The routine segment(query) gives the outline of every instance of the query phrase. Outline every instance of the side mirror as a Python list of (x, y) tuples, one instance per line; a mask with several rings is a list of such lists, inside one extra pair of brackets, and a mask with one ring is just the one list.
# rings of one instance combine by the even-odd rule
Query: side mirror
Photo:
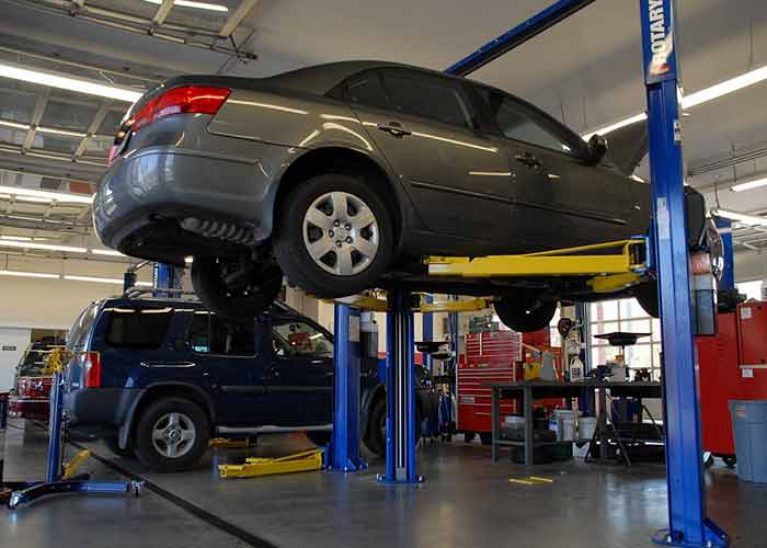
[(589, 160), (592, 164), (596, 164), (600, 162), (607, 152), (608, 148), (606, 139), (603, 135), (595, 134), (588, 140), (588, 154)]

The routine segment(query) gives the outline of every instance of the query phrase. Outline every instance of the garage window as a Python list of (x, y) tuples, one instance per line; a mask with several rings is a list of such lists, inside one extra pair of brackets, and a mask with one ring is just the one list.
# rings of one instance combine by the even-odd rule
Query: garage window
[(196, 312), (191, 320), (187, 333), (187, 340), (192, 350), (197, 353), (206, 354), (237, 356), (252, 356), (256, 355), (255, 338), (255, 330), (253, 322), (238, 323), (228, 322), (217, 316), (208, 312)]
[(634, 299), (621, 299), (590, 304), (589, 314), (591, 341), (591, 360), (592, 367), (602, 364), (620, 354), (620, 348), (611, 346), (607, 341), (593, 338), (594, 335), (619, 331), (639, 333), (650, 333), (650, 336), (640, 338), (636, 345), (626, 347), (625, 360), (629, 367), (631, 379), (633, 376), (633, 370), (644, 368), (651, 369), (652, 379), (658, 381), (661, 377), (661, 365), (660, 361), (661, 345), (661, 336), (660, 321), (649, 316)]
[(174, 311), (168, 307), (162, 309), (112, 309), (106, 333), (106, 343), (113, 348), (153, 350), (159, 349), (165, 338)]

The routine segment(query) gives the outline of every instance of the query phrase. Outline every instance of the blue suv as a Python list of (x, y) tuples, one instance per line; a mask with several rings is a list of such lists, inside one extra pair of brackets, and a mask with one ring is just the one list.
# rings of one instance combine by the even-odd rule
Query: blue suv
[[(133, 454), (150, 470), (168, 472), (192, 468), (205, 453), (211, 435), (249, 435), (274, 432), (304, 431), (318, 446), (328, 443), (332, 428), (333, 398), (333, 336), (311, 319), (278, 302), (253, 320), (227, 321), (193, 300), (119, 297), (98, 301), (83, 311), (69, 333), (68, 346), (73, 355), (68, 365), (65, 404), (72, 429), (104, 438), (115, 452), (125, 455)], [(384, 454), (386, 400), (376, 358), (363, 358), (361, 378), (362, 440), (371, 452)], [(417, 402), (421, 417), (427, 392), (420, 390)], [(417, 376), (422, 386), (425, 378), (421, 370)]]

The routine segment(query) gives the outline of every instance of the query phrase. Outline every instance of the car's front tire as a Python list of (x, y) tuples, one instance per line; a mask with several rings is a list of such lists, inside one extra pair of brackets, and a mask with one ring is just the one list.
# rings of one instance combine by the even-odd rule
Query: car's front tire
[(653, 280), (639, 284), (632, 289), (632, 293), (640, 306), (647, 314), (654, 318), (660, 318), (660, 309), (657, 282)]
[(158, 472), (174, 472), (189, 469), (195, 466), (207, 450), (210, 433), (210, 425), (207, 415), (197, 404), (187, 399), (176, 397), (166, 397), (153, 402), (142, 412), (136, 425), (135, 436), (135, 453), (140, 462), (150, 470)]
[(540, 330), (548, 326), (556, 313), (557, 301), (553, 300), (543, 300), (538, 292), (522, 289), (514, 289), (505, 293), (494, 301), (494, 308), (501, 321), (508, 327), (519, 332), (528, 332)]
[(283, 275), (278, 265), (273, 260), (260, 263), (248, 260), (207, 257), (198, 257), (193, 262), (191, 276), (195, 292), (205, 306), (222, 316), (233, 319), (251, 317), (260, 313), (272, 304), (279, 294), (282, 283)]
[(328, 173), (314, 176), (300, 183), (280, 204), (273, 245), (276, 258), (288, 279), (312, 295), (325, 298), (334, 298), (358, 293), (374, 285), (390, 264), (394, 248), (393, 227), (391, 216), (382, 199), (364, 179), (346, 174)]

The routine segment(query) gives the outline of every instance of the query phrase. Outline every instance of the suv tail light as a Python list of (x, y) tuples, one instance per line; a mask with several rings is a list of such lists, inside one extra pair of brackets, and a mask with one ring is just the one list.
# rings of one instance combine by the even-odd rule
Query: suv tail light
[(216, 114), (231, 92), (230, 88), (211, 86), (189, 85), (170, 89), (147, 102), (133, 117), (130, 129), (135, 132), (142, 127), (146, 126), (163, 117), (176, 114), (189, 113)]
[(101, 362), (99, 352), (85, 352), (82, 357), (83, 387), (86, 388), (96, 388), (101, 386)]

